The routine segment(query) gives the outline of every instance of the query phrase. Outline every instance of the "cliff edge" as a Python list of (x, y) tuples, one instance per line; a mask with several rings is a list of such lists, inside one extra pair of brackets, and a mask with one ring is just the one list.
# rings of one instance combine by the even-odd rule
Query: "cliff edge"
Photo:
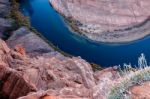
[(102, 42), (119, 43), (128, 42), (143, 38), (144, 37), (148, 35), (149, 35), (149, 30), (150, 24), (149, 19), (150, 21), (150, 11), (149, 13), (150, 7), (150, 1), (148, 0), (122, 0), (124, 1), (118, 0), (114, 1), (108, 0), (107, 1), (101, 0), (49, 0), (54, 9), (64, 16), (67, 21), (72, 28), (72, 30), (82, 34), (92, 40)]

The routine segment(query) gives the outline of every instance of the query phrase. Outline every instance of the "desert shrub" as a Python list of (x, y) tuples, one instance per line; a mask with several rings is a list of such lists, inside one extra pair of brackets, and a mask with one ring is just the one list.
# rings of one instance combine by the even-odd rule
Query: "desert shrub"
[(137, 84), (141, 84), (146, 81), (150, 81), (150, 68), (147, 64), (147, 62), (145, 58), (144, 54), (141, 54), (141, 55), (138, 60), (138, 66), (136, 71), (131, 70), (128, 68), (131, 68), (131, 65), (124, 64), (125, 70), (120, 70), (122, 75), (122, 78), (124, 79), (119, 80), (121, 81), (115, 84), (114, 85), (109, 94), (108, 95), (108, 99), (130, 99), (130, 98), (127, 94), (128, 89), (132, 86), (136, 85)]

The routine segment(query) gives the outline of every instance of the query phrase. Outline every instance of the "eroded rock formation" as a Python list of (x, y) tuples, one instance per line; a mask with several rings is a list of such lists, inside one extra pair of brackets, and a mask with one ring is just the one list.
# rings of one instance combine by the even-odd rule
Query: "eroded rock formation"
[[(103, 93), (101, 93), (100, 92), (105, 90), (96, 89), (100, 87), (103, 88), (106, 84), (105, 79), (110, 79), (110, 81), (116, 79), (114, 78), (118, 78), (118, 73), (117, 73), (115, 68), (110, 68), (103, 71), (98, 71), (94, 73), (89, 63), (88, 63), (84, 60), (78, 57), (68, 58), (70, 57), (59, 56), (48, 54), (52, 52), (46, 53), (41, 54), (43, 55), (38, 56), (30, 57), (30, 55), (24, 54), (25, 50), (22, 50), (25, 48), (21, 48), (17, 46), (15, 50), (10, 49), (6, 44), (4, 41), (0, 40), (0, 53), (1, 51), (0, 58), (0, 80), (2, 83), (0, 88), (1, 92), (0, 97), (2, 97), (2, 99), (15, 99), (19, 97), (20, 96), (25, 96), (18, 99), (58, 99), (75, 98), (81, 99), (85, 98), (86, 99), (100, 99), (99, 97), (103, 98)], [(102, 95), (98, 95), (98, 98), (97, 98), (97, 92)], [(96, 94), (95, 98), (93, 94)], [(22, 51), (18, 50), (17, 49), (21, 49), (21, 50)], [(106, 88), (107, 89), (110, 87)]]
[(21, 54), (13, 51), (9, 49), (4, 41), (0, 40), (0, 98), (3, 99), (16, 99), (16, 98), (21, 96), (26, 95), (31, 91), (36, 91), (36, 90), (35, 86), (31, 83), (30, 82), (29, 80), (18, 71), (14, 69), (10, 68), (13, 67), (17, 64), (13, 63), (14, 60), (16, 60), (16, 62), (20, 60), (22, 56)]
[(89, 38), (96, 41), (107, 42), (127, 42), (139, 39), (149, 34), (149, 30), (150, 24), (149, 20), (150, 12), (149, 13), (150, 7), (150, 1), (148, 0), (114, 0), (116, 1), (109, 0), (103, 1), (105, 0), (49, 0), (53, 7), (60, 13), (65, 16), (68, 21), (69, 19), (69, 23), (70, 23), (73, 30), (77, 30), (77, 32), (81, 32), (82, 33)]
[[(93, 87), (97, 84), (100, 79), (103, 79), (103, 77), (99, 77), (96, 75), (103, 75), (103, 72), (105, 72), (107, 77), (104, 78), (110, 77), (112, 80), (111, 76), (114, 70), (113, 69), (109, 69), (100, 73), (94, 73), (89, 63), (88, 63), (84, 60), (78, 57), (68, 58), (70, 57), (64, 57), (63, 55), (58, 57), (58, 56), (47, 53), (40, 54), (40, 56), (30, 57), (30, 55), (24, 54), (25, 50), (22, 50), (25, 48), (18, 48), (18, 44), (15, 50), (10, 49), (6, 44), (4, 41), (0, 40), (0, 53), (1, 51), (0, 58), (0, 72), (1, 70), (0, 77), (0, 81), (2, 82), (1, 87), (1, 92), (0, 96), (4, 99), (15, 99), (20, 96), (23, 96), (30, 92), (33, 92), (25, 97), (19, 98), (22, 99), (33, 99), (31, 98), (25, 98), (28, 97), (37, 97), (34, 99), (39, 99), (46, 96), (48, 97), (52, 96), (56, 97), (69, 98), (81, 98), (93, 99)], [(111, 73), (107, 75), (106, 71)], [(35, 93), (33, 93), (34, 91), (38, 91)], [(39, 90), (43, 90), (44, 91), (39, 91)], [(42, 98), (45, 99), (47, 98)]]

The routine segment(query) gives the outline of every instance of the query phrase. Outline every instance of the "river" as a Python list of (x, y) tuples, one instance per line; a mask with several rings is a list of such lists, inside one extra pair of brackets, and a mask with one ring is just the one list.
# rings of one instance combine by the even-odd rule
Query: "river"
[(75, 56), (80, 56), (84, 59), (90, 62), (92, 62), (98, 64), (103, 67), (105, 67), (117, 65), (121, 65), (124, 63), (131, 63), (132, 65), (136, 65), (137, 63), (137, 59), (140, 54), (143, 53), (146, 55), (146, 59), (150, 61), (150, 37), (146, 37), (143, 39), (124, 44), (114, 44), (102, 43), (98, 43), (88, 40), (84, 37), (78, 35), (69, 30), (69, 29), (63, 18), (51, 7), (48, 0), (21, 0), (20, 5), (21, 10), (24, 15), (29, 17), (32, 27), (33, 27), (38, 31), (48, 40), (65, 52)]

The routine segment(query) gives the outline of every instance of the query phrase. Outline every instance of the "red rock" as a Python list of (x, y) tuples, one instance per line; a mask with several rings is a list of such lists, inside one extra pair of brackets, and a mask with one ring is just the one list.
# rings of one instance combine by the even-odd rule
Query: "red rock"
[(25, 55), (25, 53), (26, 53), (24, 48), (20, 45), (16, 45), (15, 48), (15, 50), (19, 53), (23, 55)]
[[(10, 94), (11, 88), (6, 86), (13, 85), (13, 82), (9, 82), (9, 79), (7, 82), (4, 86), (7, 94), (14, 95), (13, 97), (17, 97), (16, 95), (19, 89), (21, 93), (26, 93), (26, 94), (30, 92), (30, 90), (28, 90), (22, 86), (23, 87), (20, 86), (24, 83), (23, 80), (28, 81), (27, 82), (27, 84), (30, 84), (35, 87), (35, 89), (39, 90), (43, 90), (48, 94), (51, 96), (73, 97), (77, 97), (90, 98), (91, 96), (91, 88), (96, 85), (95, 84), (95, 80), (93, 76), (93, 72), (91, 67), (89, 63), (78, 57), (68, 58), (64, 58), (63, 60), (59, 57), (53, 56), (53, 57), (48, 55), (48, 56), (44, 54), (40, 56), (40, 55), (36, 57), (29, 57), (22, 48), (23, 47), (17, 46), (15, 50), (16, 51), (9, 49), (5, 43), (6, 42), (1, 41), (0, 44), (0, 48), (1, 53), (0, 57), (0, 61), (8, 67), (6, 68), (11, 68), (17, 71), (15, 73), (19, 73), (22, 78), (22, 80), (19, 80), (19, 84), (18, 85), (18, 80), (15, 81), (17, 81), (15, 89), (16, 90), (18, 90), (12, 94)], [(40, 97), (43, 97), (43, 94), (39, 94), (37, 91), (35, 98), (36, 96)], [(21, 92), (22, 88), (26, 91)], [(26, 97), (31, 97), (32, 95), (32, 94), (28, 96)], [(21, 95), (23, 96), (25, 94), (20, 94), (21, 97)], [(15, 77), (13, 74), (12, 78)], [(8, 51), (5, 50), (7, 49)], [(49, 91), (52, 90), (54, 91)]]
[(41, 98), (44, 99), (61, 99), (55, 96), (45, 96)]
[(0, 42), (0, 49), (6, 53), (9, 53), (10, 51), (10, 50), (4, 41), (0, 40), (1, 44)]
[(130, 91), (130, 95), (132, 98), (133, 99), (150, 99), (150, 82), (146, 82), (141, 85), (136, 85), (132, 87), (131, 87), (129, 91)]
[(13, 70), (8, 67), (2, 66), (1, 64), (0, 69), (0, 99), (15, 99), (21, 96), (28, 95), (26, 94), (32, 91), (33, 91), (37, 90), (31, 85), (33, 84), (31, 84), (22, 77), (21, 74), (17, 73), (17, 71)]

